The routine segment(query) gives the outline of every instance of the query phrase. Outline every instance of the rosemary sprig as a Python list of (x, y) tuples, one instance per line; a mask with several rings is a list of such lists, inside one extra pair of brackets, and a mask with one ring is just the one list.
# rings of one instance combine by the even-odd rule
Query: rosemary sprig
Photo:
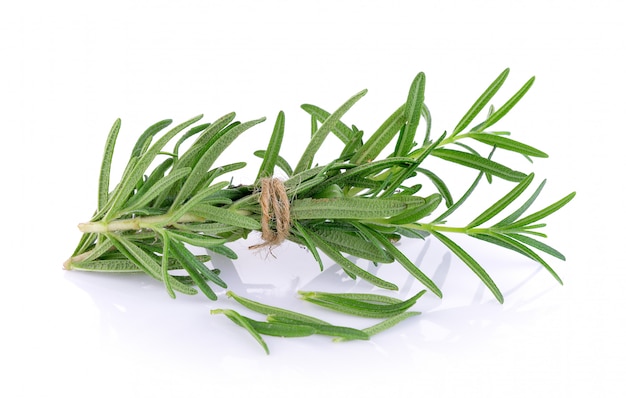
[(384, 318), (384, 320), (361, 330), (348, 327), (333, 325), (322, 320), (299, 313), (260, 303), (237, 295), (231, 291), (227, 291), (227, 296), (234, 299), (243, 306), (255, 312), (266, 315), (266, 321), (259, 321), (242, 315), (236, 311), (228, 309), (216, 309), (211, 311), (212, 314), (223, 314), (235, 323), (248, 331), (269, 355), (269, 348), (262, 335), (281, 337), (303, 337), (315, 334), (320, 335), (333, 336), (335, 341), (368, 340), (372, 336), (386, 330), (404, 320), (420, 314), (419, 312), (406, 311), (427, 291), (423, 290), (417, 294), (405, 301), (382, 295), (362, 293), (346, 293), (300, 292), (303, 299), (310, 302), (336, 311), (358, 316), (372, 318)]
[[(266, 119), (238, 122), (233, 112), (201, 125), (199, 115), (166, 131), (173, 121), (165, 119), (151, 126), (138, 138), (118, 185), (110, 187), (110, 171), (121, 121), (115, 121), (106, 141), (99, 179), (96, 212), (89, 222), (78, 224), (83, 235), (72, 256), (65, 263), (64, 268), (102, 272), (143, 272), (163, 282), (169, 295), (198, 293), (194, 285), (210, 300), (218, 299), (213, 287), (227, 288), (227, 283), (207, 263), (209, 259), (193, 255), (188, 246), (201, 247), (236, 259), (227, 243), (247, 237), (251, 231), (261, 231), (267, 247), (289, 240), (308, 248), (323, 270), (320, 253), (324, 253), (351, 277), (363, 279), (380, 288), (398, 290), (396, 285), (368, 272), (345, 256), (352, 255), (380, 264), (398, 263), (437, 297), (444, 295), (435, 283), (395, 247), (394, 242), (402, 238), (424, 238), (429, 235), (442, 242), (469, 267), (501, 303), (504, 299), (495, 281), (471, 255), (450, 237), (455, 234), (462, 234), (509, 249), (542, 264), (560, 284), (561, 279), (539, 252), (564, 260), (563, 254), (537, 238), (544, 238), (544, 219), (568, 203), (576, 193), (572, 193), (548, 206), (527, 214), (545, 185), (545, 179), (516, 210), (507, 210), (530, 189), (535, 176), (492, 160), (493, 151), (516, 153), (529, 159), (549, 156), (542, 151), (509, 137), (510, 133), (491, 129), (523, 98), (535, 80), (531, 78), (499, 108), (489, 107), (485, 119), (474, 122), (503, 85), (509, 73), (508, 68), (495, 79), (466, 112), (451, 133), (431, 138), (431, 114), (425, 103), (426, 76), (420, 72), (412, 82), (406, 100), (366, 141), (362, 131), (341, 121), (344, 116), (368, 91), (358, 92), (332, 113), (311, 104), (301, 106), (311, 117), (312, 137), (294, 168), (280, 153), (285, 127), (285, 114), (279, 111), (267, 148), (253, 152), (263, 158), (256, 180), (247, 185), (234, 186), (224, 176), (246, 166), (245, 161), (215, 167), (216, 160), (239, 136)], [(244, 317), (231, 310), (219, 310), (261, 341), (259, 333), (306, 335), (332, 330), (332, 326), (317, 320), (272, 312), (265, 325)], [(383, 330), (409, 316), (404, 312), (415, 302), (364, 304), (355, 297), (305, 293), (306, 300), (363, 316), (392, 316), (369, 332)], [(490, 183), (494, 177), (515, 183), (511, 190), (463, 226), (450, 226), (447, 219), (469, 198), (484, 178)], [(428, 162), (435, 157), (456, 166), (476, 170), (477, 178), (456, 201), (441, 174)], [(315, 165), (315, 156), (331, 133), (344, 143), (335, 160), (325, 165)], [(272, 178), (277, 166), (287, 175), (285, 182)], [(334, 334), (344, 339), (359, 338), (352, 330), (347, 335)], [(390, 146), (395, 149), (386, 157), (380, 155)], [(427, 193), (424, 185), (434, 188)], [(295, 324), (291, 331), (286, 323)]]

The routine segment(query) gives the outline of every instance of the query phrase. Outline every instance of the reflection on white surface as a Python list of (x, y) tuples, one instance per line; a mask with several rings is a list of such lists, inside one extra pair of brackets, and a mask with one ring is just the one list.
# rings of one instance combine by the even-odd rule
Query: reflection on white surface
[[(266, 338), (273, 355), (293, 355), (293, 350), (302, 352), (352, 350), (355, 345), (364, 353), (387, 354), (427, 349), (447, 351), (480, 343), (510, 328), (531, 328), (542, 296), (558, 286), (540, 266), (519, 259), (518, 255), (496, 251), (487, 256), (485, 266), (500, 286), (505, 297), (505, 305), (498, 304), (491, 294), (467, 268), (435, 241), (409, 241), (401, 247), (444, 292), (444, 300), (429, 292), (411, 309), (423, 312), (421, 316), (412, 318), (366, 342), (332, 344), (330, 339), (319, 337), (296, 339)], [(141, 274), (121, 275), (68, 272), (66, 278), (88, 294), (100, 316), (100, 338), (104, 345), (148, 353), (163, 340), (169, 342), (164, 351), (191, 350), (200, 356), (204, 354), (225, 358), (239, 355), (244, 358), (263, 354), (246, 332), (223, 317), (208, 315), (211, 308), (232, 308), (256, 319), (262, 319), (262, 315), (251, 312), (224, 296), (225, 290), (216, 290), (219, 299), (214, 303), (200, 294), (193, 296), (179, 295), (174, 301), (169, 298), (160, 282)], [(231, 245), (241, 257), (234, 261), (214, 255), (213, 266), (221, 270), (221, 277), (229, 284), (229, 290), (261, 302), (309, 314), (344, 326), (367, 327), (377, 321), (334, 313), (297, 299), (297, 290), (316, 290), (336, 292), (376, 292), (404, 299), (424, 288), (397, 264), (382, 264), (377, 267), (360, 259), (350, 258), (359, 265), (399, 286), (398, 292), (384, 291), (358, 279), (353, 281), (343, 273), (338, 265), (326, 260), (324, 272), (304, 249), (290, 244), (274, 250), (273, 256), (247, 250), (248, 241)]]

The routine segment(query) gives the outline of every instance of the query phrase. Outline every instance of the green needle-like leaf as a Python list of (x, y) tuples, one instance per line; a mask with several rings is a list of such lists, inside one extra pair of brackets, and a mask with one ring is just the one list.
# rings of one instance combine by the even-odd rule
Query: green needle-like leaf
[(447, 149), (436, 149), (431, 153), (436, 157), (468, 167), (476, 169), (508, 181), (519, 182), (527, 175), (518, 171), (515, 171), (505, 166), (490, 160), (470, 153)]
[[(355, 130), (353, 135), (350, 141), (346, 143), (346, 144), (340, 156), (341, 159), (347, 159), (351, 157), (355, 153), (356, 153), (363, 144), (363, 131)], [(353, 126), (355, 129), (357, 128)]]
[(315, 219), (374, 219), (386, 217), (392, 217), (401, 213), (407, 208), (406, 204), (400, 201), (394, 200), (380, 200), (376, 201), (363, 198), (343, 198), (321, 199), (309, 199), (297, 200), (293, 202), (291, 212), (292, 218), (296, 220)]
[(508, 236), (526, 245), (533, 247), (546, 253), (561, 260), (565, 261), (566, 259), (564, 255), (555, 249), (548, 245), (544, 243), (525, 235), (513, 233), (507, 233)]
[[(163, 280), (160, 270), (160, 264), (155, 261), (151, 256), (129, 240), (121, 236), (117, 236), (109, 235), (108, 237), (119, 251), (132, 261), (144, 272), (158, 280)], [(185, 294), (196, 294), (197, 292), (193, 289), (181, 283), (169, 276), (171, 287)]]
[(350, 161), (355, 164), (363, 164), (373, 161), (392, 140), (395, 135), (399, 132), (401, 128), (405, 123), (405, 105), (403, 105), (395, 111), (379, 128), (352, 157)]
[(392, 283), (384, 280), (364, 270), (343, 256), (341, 254), (333, 245), (328, 243), (313, 231), (310, 231), (310, 236), (315, 243), (317, 247), (321, 250), (340, 266), (344, 269), (344, 271), (350, 275), (357, 276), (371, 283), (376, 286), (386, 289), (393, 290), (398, 290), (398, 287)]
[(196, 270), (198, 274), (210, 281), (223, 288), (227, 288), (227, 284), (214, 272), (210, 270), (180, 242), (175, 239), (171, 239), (170, 244), (172, 249), (172, 253), (179, 261), (185, 269), (190, 270), (186, 265)]
[(206, 131), (211, 125), (211, 123), (205, 123), (198, 125), (191, 128), (180, 137), (176, 143), (174, 147), (172, 152), (174, 157), (178, 158), (180, 148), (184, 142), (185, 142), (190, 138), (197, 134), (200, 134)]
[[(338, 293), (316, 292), (317, 293), (325, 294), (329, 294), (336, 297), (345, 298), (356, 300), (369, 303), (384, 304), (395, 304), (402, 303), (403, 300), (393, 297), (384, 295), (369, 293)], [(300, 291), (301, 292), (297, 292), (301, 295), (308, 293), (312, 293)]]
[(190, 168), (182, 168), (174, 171), (168, 175), (158, 180), (143, 194), (134, 196), (131, 200), (129, 200), (125, 208), (119, 212), (123, 213), (128, 213), (131, 211), (140, 209), (159, 196), (163, 192), (169, 189), (175, 183), (189, 174), (191, 170)]
[(124, 202), (130, 195), (137, 183), (142, 177), (149, 166), (165, 145), (177, 134), (189, 126), (202, 118), (202, 114), (185, 122), (172, 129), (162, 137), (144, 153), (140, 156), (132, 168), (128, 175), (124, 176), (120, 184), (115, 191), (113, 196), (110, 200), (114, 202), (110, 207), (107, 214), (104, 218), (107, 220), (113, 218), (124, 204)]
[(406, 124), (400, 133), (395, 151), (394, 156), (406, 156), (411, 150), (414, 144), (414, 139), (422, 112), (422, 107), (424, 103), (425, 79), (424, 73), (420, 72), (414, 80), (411, 86), (405, 108), (404, 107)]
[(405, 269), (410, 274), (436, 295), (441, 298), (442, 297), (442, 293), (438, 286), (426, 275), (411, 261), (388, 239), (380, 233), (369, 228), (361, 227), (362, 232), (369, 234), (389, 252)]
[(216, 139), (214, 143), (210, 146), (210, 150), (207, 150), (193, 168), (189, 176), (181, 188), (172, 205), (174, 209), (180, 204), (185, 201), (192, 192), (197, 190), (199, 182), (202, 180), (206, 172), (213, 164), (224, 150), (241, 134), (253, 126), (264, 121), (265, 118), (255, 120), (241, 124), (226, 131)]
[(538, 255), (532, 250), (523, 244), (517, 241), (512, 238), (505, 235), (499, 234), (489, 235), (494, 240), (499, 241), (503, 243), (502, 247), (508, 247), (524, 255), (533, 260), (539, 262), (562, 286), (563, 282), (556, 272)]
[(319, 319), (281, 308), (260, 303), (240, 296), (231, 291), (227, 291), (226, 295), (245, 307), (253, 311), (266, 315), (274, 315), (298, 321), (301, 323), (310, 324), (316, 324), (329, 325), (329, 323)]
[(256, 179), (258, 181), (262, 178), (274, 176), (274, 169), (277, 163), (281, 146), (284, 133), (285, 123), (285, 117), (284, 112), (280, 111), (277, 117), (272, 135), (264, 155), (262, 163)]
[(268, 315), (268, 322), (285, 325), (302, 326), (306, 326), (313, 327), (316, 335), (317, 334), (338, 337), (347, 340), (368, 340), (369, 336), (364, 332), (360, 330), (352, 328), (332, 325), (320, 324), (310, 324), (297, 322), (290, 318), (282, 317), (278, 315)]
[(162, 273), (162, 277), (164, 281), (166, 289), (171, 298), (175, 298), (175, 294), (171, 286), (170, 278), (168, 272), (170, 241), (168, 233), (162, 230), (158, 232), (163, 242), (163, 250), (161, 268)]
[(367, 90), (363, 90), (352, 97), (341, 106), (332, 115), (328, 117), (313, 136), (295, 169), (294, 172), (296, 174), (310, 168), (314, 157), (329, 133), (335, 126), (339, 120), (355, 103), (367, 93)]
[(168, 119), (156, 123), (148, 128), (139, 138), (136, 143), (131, 153), (131, 157), (140, 157), (148, 149), (151, 142), (154, 136), (162, 130), (172, 124), (172, 120)]
[(132, 152), (131, 153), (131, 157), (139, 157), (144, 154), (149, 147), (153, 137), (157, 134), (162, 130), (172, 124), (172, 120), (168, 119), (156, 123), (146, 129), (136, 142)]
[(432, 235), (442, 242), (446, 246), (460, 259), (470, 268), (489, 289), (500, 303), (503, 303), (504, 299), (502, 294), (496, 284), (483, 268), (464, 250), (449, 238), (439, 232), (431, 231)]
[[(313, 135), (317, 130), (317, 121), (324, 123), (331, 115), (330, 113), (314, 105), (307, 104), (303, 104), (301, 108), (312, 116), (313, 123), (311, 124), (316, 128), (312, 131)], [(352, 130), (339, 119), (331, 130), (344, 144), (348, 144), (352, 140), (353, 134)]]
[(186, 231), (190, 231), (199, 233), (203, 235), (214, 236), (225, 233), (232, 232), (238, 229), (239, 227), (234, 226), (221, 223), (211, 222), (199, 222), (195, 223), (177, 223), (173, 224), (173, 227), (179, 230)]
[(369, 176), (375, 176), (382, 171), (395, 167), (412, 168), (418, 164), (415, 160), (405, 157), (399, 158), (394, 157), (376, 161), (375, 161), (352, 167), (343, 173), (338, 174), (324, 180), (324, 182), (316, 185), (316, 189), (311, 192), (316, 193), (322, 191), (331, 185), (344, 185), (348, 181), (354, 178), (363, 178)]
[[(175, 167), (191, 167), (193, 168), (204, 152), (206, 152), (216, 141), (220, 132), (224, 133), (228, 126), (234, 127), (236, 123), (230, 124), (235, 117), (235, 113), (229, 113), (219, 118), (209, 125), (204, 130), (199, 131), (200, 135), (189, 149), (181, 155), (176, 163)], [(177, 146), (185, 139), (187, 134), (186, 134), (177, 142)], [(197, 129), (193, 128), (189, 131), (194, 131)], [(178, 150), (176, 146), (174, 150)]]
[(174, 163), (174, 157), (168, 157), (156, 167), (152, 171), (148, 177), (147, 176), (145, 180), (139, 189), (138, 188), (129, 201), (136, 200), (144, 194), (157, 183), (166, 175), (167, 171), (171, 169)]
[(509, 73), (509, 69), (507, 68), (497, 77), (485, 91), (476, 101), (459, 122), (453, 131), (452, 136), (455, 136), (466, 128), (474, 119), (477, 115), (489, 102), (493, 96), (494, 96), (504, 83)]
[(233, 321), (236, 324), (242, 327), (248, 331), (262, 347), (264, 349), (265, 353), (269, 355), (269, 351), (268, 347), (266, 343), (259, 333), (255, 329), (248, 321), (248, 320), (235, 311), (227, 309), (218, 309), (210, 311), (213, 314), (223, 314)]
[(169, 233), (178, 240), (185, 243), (198, 247), (201, 247), (210, 249), (223, 244), (228, 240), (224, 238), (217, 238), (209, 236), (187, 232), (181, 231), (170, 231)]
[(319, 265), (321, 271), (323, 271), (324, 267), (323, 263), (318, 251), (309, 234), (306, 230), (297, 220), (293, 220), (293, 224), (296, 229), (302, 238), (302, 242), (311, 252), (314, 258)]
[(108, 201), (109, 193), (110, 170), (115, 146), (121, 124), (121, 120), (117, 119), (113, 125), (107, 138), (101, 169), (99, 181), (98, 198), (98, 210), (102, 210)]
[(425, 103), (422, 106), (422, 116), (424, 119), (426, 123), (426, 127), (423, 141), (423, 145), (426, 146), (430, 141), (430, 135), (432, 124), (432, 118), (429, 110)]
[(438, 207), (442, 199), (441, 195), (437, 194), (433, 194), (426, 198), (423, 203), (418, 206), (412, 207), (396, 216), (391, 217), (387, 220), (391, 224), (397, 224), (397, 225), (414, 223), (428, 216)]
[(536, 212), (513, 223), (508, 225), (508, 229), (514, 229), (523, 227), (529, 225), (545, 218), (551, 214), (555, 212), (564, 206), (575, 197), (576, 193), (572, 192), (560, 200), (548, 206), (541, 210)]
[(467, 230), (483, 224), (494, 217), (506, 208), (511, 203), (525, 191), (532, 181), (535, 176), (532, 172), (513, 189), (499, 200), (496, 202), (466, 226)]
[(224, 208), (213, 206), (203, 206), (201, 207), (194, 207), (191, 211), (192, 213), (202, 217), (207, 221), (220, 223), (238, 227), (250, 230), (260, 230), (261, 226), (259, 222), (254, 219)]
[(428, 177), (433, 184), (441, 195), (445, 200), (446, 207), (451, 207), (454, 203), (451, 193), (449, 189), (445, 183), (441, 178), (431, 171), (423, 168), (418, 168), (417, 171), (422, 174)]
[[(185, 215), (193, 211), (196, 214), (203, 215), (206, 213), (213, 214), (216, 212), (214, 206), (209, 205), (200, 207), (203, 200), (204, 200), (212, 194), (224, 188), (228, 185), (228, 182), (220, 182), (204, 188), (181, 206), (177, 208), (172, 204), (170, 212), (168, 214), (168, 218), (161, 222), (162, 226), (174, 223), (181, 219)], [(211, 221), (228, 223), (223, 221), (223, 219), (218, 219), (212, 218)], [(252, 225), (254, 220), (247, 220), (245, 225)]]
[[(101, 238), (94, 247), (88, 250), (82, 252), (79, 256), (74, 256), (63, 265), (67, 269), (72, 269), (78, 264), (85, 262), (90, 262), (99, 258), (104, 255), (112, 248), (113, 244), (106, 236), (102, 236)], [(93, 234), (85, 234), (84, 237), (87, 237)]]
[[(280, 156), (278, 156), (276, 160), (276, 162), (275, 166), (277, 166), (284, 171), (287, 176), (291, 176), (293, 174), (293, 170), (289, 163), (286, 160)], [(259, 150), (254, 152), (254, 155), (260, 158), (265, 158), (266, 154), (266, 150)]]
[(232, 260), (236, 260), (239, 256), (233, 250), (228, 247), (224, 245), (220, 245), (216, 246), (212, 246), (209, 250), (214, 253), (221, 255), (227, 258)]
[(527, 201), (519, 208), (501, 221), (494, 225), (494, 227), (502, 227), (510, 224), (519, 218), (534, 202), (539, 195), (546, 183), (545, 178)]
[(533, 147), (511, 139), (509, 138), (497, 135), (485, 133), (469, 133), (467, 136), (485, 144), (493, 146), (525, 155), (534, 157), (547, 158), (547, 154)]
[(203, 264), (198, 265), (199, 261), (190, 253), (180, 243), (175, 240), (170, 240), (171, 255), (177, 259), (188, 274), (196, 286), (203, 292), (205, 296), (211, 300), (217, 300), (217, 297), (213, 290), (209, 287), (205, 280), (209, 275), (213, 275), (213, 278), (219, 279), (216, 275), (207, 270), (206, 272), (201, 273), (203, 269), (206, 269)]
[[(241, 317), (259, 334), (264, 335), (289, 338), (298, 337), (304, 337), (316, 334), (317, 331), (315, 327), (304, 324), (292, 323), (283, 323), (271, 321), (269, 322), (263, 322), (254, 320), (244, 316)], [(272, 319), (271, 315), (267, 318)]]
[(434, 220), (431, 222), (435, 224), (441, 222), (444, 220), (457, 210), (471, 195), (484, 175), (484, 172), (480, 172), (477, 177), (473, 182), (465, 193), (451, 206)]
[[(447, 134), (445, 132), (434, 142), (430, 143), (425, 147), (408, 155), (412, 158), (415, 159), (413, 164), (403, 170), (398, 172), (396, 167), (390, 171), (391, 175), (393, 176), (385, 188), (385, 192), (380, 197), (389, 197), (401, 186), (409, 179), (416, 174), (420, 164), (430, 155), (433, 150), (439, 146)], [(438, 188), (442, 190), (444, 197), (449, 194), (443, 182), (436, 181), (435, 184), (439, 183)]]
[(356, 235), (340, 231), (341, 230), (332, 230), (321, 228), (313, 228), (318, 235), (328, 243), (333, 245), (341, 252), (378, 263), (391, 263), (394, 259), (386, 252), (376, 245), (372, 245), (372, 243), (367, 241)]
[(160, 279), (159, 265), (156, 261), (140, 248), (126, 238), (119, 236), (109, 235), (108, 237), (119, 251), (123, 253), (145, 272), (156, 279)]
[(299, 292), (301, 297), (307, 301), (336, 311), (363, 317), (376, 318), (386, 318), (400, 314), (415, 304), (415, 302), (427, 291), (423, 290), (418, 293), (407, 300), (391, 304), (385, 304), (373, 303), (369, 300), (363, 300), (347, 297), (343, 295), (336, 295), (332, 293), (318, 292)]
[(127, 259), (114, 259), (108, 260), (85, 261), (77, 263), (73, 263), (71, 269), (86, 271), (100, 272), (121, 273), (132, 272), (134, 273), (143, 271), (132, 261)]
[(370, 327), (363, 329), (363, 330), (370, 338), (375, 335), (387, 330), (396, 325), (402, 321), (411, 317), (416, 316), (422, 314), (419, 312), (404, 312), (386, 319)]
[(508, 101), (489, 116), (486, 121), (473, 128), (472, 127), (472, 132), (481, 132), (494, 124), (498, 121), (511, 110), (528, 91), (531, 87), (534, 82), (535, 78), (533, 77), (527, 81), (518, 92), (515, 93)]

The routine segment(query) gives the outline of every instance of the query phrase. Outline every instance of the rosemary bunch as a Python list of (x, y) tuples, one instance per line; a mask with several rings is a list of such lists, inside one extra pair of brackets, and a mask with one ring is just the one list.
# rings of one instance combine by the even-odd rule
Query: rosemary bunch
[[(560, 282), (558, 275), (539, 254), (546, 254), (564, 260), (562, 254), (539, 239), (547, 237), (541, 231), (545, 218), (562, 207), (574, 197), (572, 193), (544, 208), (530, 212), (530, 208), (544, 186), (544, 179), (521, 204), (511, 209), (513, 202), (528, 191), (535, 175), (523, 173), (491, 159), (495, 150), (513, 153), (529, 158), (547, 156), (544, 152), (511, 138), (509, 133), (491, 128), (527, 93), (533, 83), (533, 77), (499, 108), (487, 107), (508, 76), (508, 69), (500, 74), (479, 97), (450, 133), (431, 136), (431, 115), (424, 101), (425, 76), (420, 72), (411, 84), (406, 101), (366, 140), (362, 131), (341, 121), (350, 108), (366, 94), (366, 90), (357, 93), (332, 113), (313, 105), (301, 106), (311, 117), (312, 132), (310, 141), (294, 168), (280, 154), (285, 126), (284, 112), (278, 113), (268, 147), (253, 154), (263, 159), (256, 180), (247, 185), (233, 186), (226, 175), (246, 167), (246, 162), (215, 166), (217, 159), (236, 138), (265, 119), (237, 122), (233, 112), (210, 123), (199, 124), (200, 115), (170, 129), (171, 120), (163, 120), (151, 126), (138, 138), (119, 183), (111, 189), (109, 180), (112, 159), (121, 120), (115, 122), (107, 138), (100, 174), (97, 208), (91, 220), (78, 225), (83, 235), (74, 253), (64, 264), (65, 269), (106, 272), (143, 272), (163, 282), (169, 295), (197, 293), (196, 287), (212, 300), (218, 299), (213, 286), (227, 288), (227, 282), (221, 279), (217, 270), (207, 266), (208, 256), (195, 256), (188, 246), (202, 247), (233, 259), (238, 256), (226, 244), (247, 237), (251, 231), (262, 231), (263, 244), (252, 247), (275, 246), (287, 239), (308, 248), (323, 270), (321, 252), (341, 266), (349, 277), (363, 279), (381, 288), (397, 291), (398, 286), (359, 267), (345, 255), (351, 255), (380, 264), (397, 263), (435, 295), (442, 297), (439, 287), (393, 244), (401, 238), (424, 238), (429, 235), (439, 240), (464, 262), (489, 289), (499, 302), (504, 302), (501, 291), (483, 267), (451, 238), (455, 234), (463, 234), (512, 250), (541, 264)], [(463, 226), (449, 226), (446, 221), (472, 194), (481, 180), (499, 178), (513, 183), (510, 191)], [(476, 178), (456, 201), (439, 173), (429, 165), (430, 158), (438, 158), (457, 166), (476, 170)], [(335, 160), (323, 165), (314, 164), (315, 155), (331, 133), (339, 138), (344, 146)], [(217, 310), (256, 334), (266, 326), (254, 324), (230, 310)], [(373, 300), (351, 301), (340, 298), (340, 302), (351, 308), (371, 307)], [(303, 335), (318, 330), (308, 322), (295, 325)], [(277, 166), (288, 177), (283, 181), (273, 178)], [(478, 122), (474, 121), (486, 108), (486, 116)], [(380, 156), (386, 148), (393, 148), (388, 156)], [(359, 336), (348, 334), (340, 337), (350, 340)], [(303, 294), (311, 302), (312, 295)]]

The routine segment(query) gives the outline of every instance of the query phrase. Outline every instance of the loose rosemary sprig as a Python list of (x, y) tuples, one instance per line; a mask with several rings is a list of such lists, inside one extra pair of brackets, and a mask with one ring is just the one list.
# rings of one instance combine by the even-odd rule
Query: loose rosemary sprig
[(303, 337), (316, 334), (336, 337), (333, 341), (369, 340), (372, 336), (386, 330), (404, 320), (420, 314), (419, 312), (406, 311), (427, 291), (423, 290), (417, 294), (405, 301), (382, 295), (362, 293), (299, 292), (305, 300), (336, 311), (358, 316), (372, 318), (384, 318), (384, 320), (362, 330), (341, 326), (336, 326), (322, 320), (299, 313), (260, 303), (250, 299), (239, 296), (231, 291), (226, 292), (228, 297), (232, 298), (243, 306), (255, 312), (266, 315), (266, 321), (255, 320), (242, 315), (236, 311), (228, 309), (216, 309), (211, 311), (212, 314), (223, 314), (235, 323), (248, 331), (269, 355), (269, 348), (262, 335), (281, 337)]
[[(332, 113), (313, 105), (301, 106), (311, 117), (312, 132), (308, 144), (294, 168), (280, 153), (285, 127), (285, 114), (279, 111), (267, 148), (253, 153), (263, 159), (256, 180), (247, 185), (233, 186), (225, 175), (246, 167), (246, 162), (215, 166), (217, 159), (239, 136), (266, 119), (238, 122), (232, 112), (210, 123), (198, 124), (202, 116), (195, 117), (168, 130), (173, 121), (165, 119), (149, 127), (137, 140), (120, 181), (114, 188), (110, 187), (111, 164), (121, 122), (117, 119), (108, 135), (101, 167), (96, 211), (90, 221), (78, 224), (83, 236), (73, 254), (64, 264), (65, 269), (105, 272), (143, 272), (163, 282), (169, 295), (197, 293), (196, 287), (211, 300), (218, 299), (213, 286), (227, 288), (227, 282), (221, 279), (218, 271), (207, 266), (208, 257), (193, 255), (188, 246), (201, 247), (234, 259), (238, 256), (226, 244), (247, 237), (251, 231), (263, 231), (264, 246), (273, 246), (287, 239), (308, 248), (323, 270), (321, 252), (338, 264), (352, 278), (361, 278), (380, 288), (398, 290), (396, 285), (361, 268), (345, 255), (351, 255), (380, 264), (397, 263), (438, 297), (443, 297), (440, 288), (393, 244), (401, 238), (424, 238), (429, 235), (440, 241), (464, 262), (489, 289), (500, 303), (504, 298), (496, 283), (479, 263), (449, 236), (463, 234), (512, 250), (541, 264), (562, 284), (562, 280), (538, 252), (564, 260), (562, 254), (539, 239), (547, 236), (541, 232), (545, 218), (565, 205), (574, 197), (572, 193), (544, 208), (528, 213), (545, 184), (544, 179), (521, 205), (508, 210), (531, 186), (535, 177), (492, 160), (494, 150), (520, 154), (528, 159), (548, 157), (545, 152), (510, 138), (510, 133), (491, 128), (506, 115), (528, 91), (534, 82), (533, 77), (499, 108), (489, 107), (485, 118), (470, 127), (503, 85), (509, 73), (507, 68), (488, 86), (449, 134), (431, 137), (431, 114), (425, 103), (425, 74), (419, 73), (411, 84), (406, 101), (364, 141), (364, 131), (341, 122), (346, 113), (366, 94), (366, 90), (357, 93)], [(446, 221), (472, 194), (482, 180), (491, 182), (494, 177), (514, 183), (513, 188), (464, 226), (449, 226)], [(476, 179), (456, 201), (447, 184), (429, 162), (434, 157), (477, 172)], [(315, 156), (331, 133), (344, 143), (335, 160), (324, 165), (315, 165)], [(224, 314), (240, 325), (257, 332), (266, 326), (251, 322), (231, 310), (222, 310)], [(299, 319), (299, 334), (312, 331), (310, 322)], [(364, 313), (363, 306), (347, 298), (339, 298), (340, 302), (348, 304)], [(283, 182), (273, 178), (277, 166), (287, 177)], [(380, 155), (389, 148), (393, 148), (388, 156)]]

